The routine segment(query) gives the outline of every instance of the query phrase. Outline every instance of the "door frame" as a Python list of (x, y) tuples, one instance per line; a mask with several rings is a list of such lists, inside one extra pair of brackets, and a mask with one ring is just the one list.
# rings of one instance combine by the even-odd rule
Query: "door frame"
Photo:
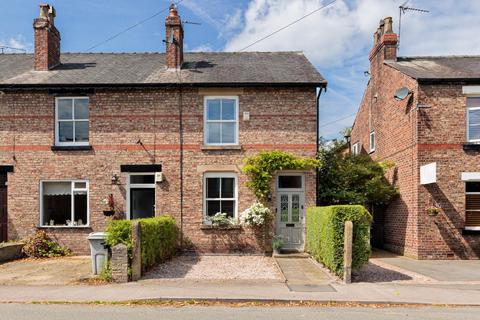
[[(126, 193), (126, 215), (125, 215), (127, 220), (131, 220), (131, 213), (130, 209), (131, 205), (131, 189), (144, 189), (153, 188), (154, 190), (154, 216), (156, 216), (157, 194), (155, 178), (155, 173), (149, 172), (140, 173), (135, 172), (132, 172), (127, 174)], [(151, 184), (132, 184), (131, 181), (131, 176), (138, 176), (141, 175), (152, 175), (155, 181)]]
[[(280, 199), (279, 195), (282, 194), (300, 194), (300, 200), (302, 208), (301, 207), (300, 221), (302, 230), (301, 235), (301, 245), (297, 248), (290, 248), (286, 249), (303, 251), (305, 247), (306, 217), (305, 196), (306, 198), (306, 176), (304, 172), (286, 171), (277, 173), (275, 177), (275, 235), (279, 235), (278, 231), (280, 215), (279, 204)], [(302, 182), (301, 188), (279, 188), (279, 176), (301, 176)]]

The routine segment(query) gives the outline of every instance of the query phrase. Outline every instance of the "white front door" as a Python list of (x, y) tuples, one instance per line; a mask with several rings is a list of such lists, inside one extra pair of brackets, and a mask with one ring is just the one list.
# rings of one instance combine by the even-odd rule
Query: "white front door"
[(277, 201), (276, 208), (276, 235), (281, 237), (283, 242), (282, 249), (289, 250), (295, 250), (302, 251), (304, 247), (305, 215), (305, 203), (304, 180), (304, 175), (292, 174), (284, 175), (282, 174), (277, 177), (277, 190), (276, 197)]

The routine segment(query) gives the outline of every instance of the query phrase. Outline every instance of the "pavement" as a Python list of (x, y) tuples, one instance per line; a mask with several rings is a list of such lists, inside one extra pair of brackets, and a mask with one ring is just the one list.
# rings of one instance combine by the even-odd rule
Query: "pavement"
[[(384, 259), (396, 264), (391, 266), (397, 270), (404, 270), (396, 265), (424, 272), (427, 278), (435, 276), (442, 280), (419, 282), (380, 282), (343, 284), (322, 270), (313, 260), (303, 257), (289, 259), (275, 258), (285, 277), (285, 281), (273, 280), (216, 280), (170, 279), (142, 280), (125, 284), (89, 285), (84, 284), (74, 285), (67, 284), (59, 285), (49, 285), (34, 283), (37, 285), (24, 285), (18, 282), (11, 285), (0, 285), (0, 302), (74, 302), (83, 303), (95, 301), (115, 302), (137, 300), (217, 300), (234, 302), (243, 301), (260, 301), (264, 302), (279, 301), (314, 301), (322, 303), (337, 302), (355, 302), (369, 304), (375, 303), (390, 304), (419, 304), (480, 306), (480, 281), (463, 281), (471, 276), (460, 277), (458, 273), (453, 276), (440, 278), (441, 270), (449, 270), (452, 261), (445, 261), (432, 264), (419, 261), (420, 269), (412, 259), (400, 257), (387, 257), (376, 255), (375, 259)], [(474, 272), (480, 265), (473, 263), (468, 263), (463, 266), (463, 273)], [(32, 279), (36, 278), (31, 274)]]
[(174, 319), (189, 320), (209, 320), (214, 319), (237, 320), (247, 320), (256, 319), (261, 320), (272, 319), (279, 320), (302, 319), (308, 320), (327, 319), (348, 320), (352, 319), (361, 320), (422, 319), (432, 320), (459, 319), (480, 319), (479, 308), (446, 308), (436, 307), (414, 308), (374, 308), (302, 307), (241, 307), (233, 308), (226, 306), (201, 307), (203, 306), (173, 307), (130, 306), (70, 305), (42, 305), (8, 304), (0, 306), (1, 310), (0, 319), (17, 320), (61, 320), (65, 319), (76, 320), (84, 319), (121, 320), (129, 320), (133, 319), (140, 320), (161, 319), (170, 320)]

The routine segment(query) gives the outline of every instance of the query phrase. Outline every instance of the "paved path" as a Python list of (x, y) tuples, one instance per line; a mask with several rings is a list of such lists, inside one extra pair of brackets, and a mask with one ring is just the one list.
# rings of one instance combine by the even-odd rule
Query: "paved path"
[(275, 257), (277, 263), (285, 276), (287, 285), (291, 291), (298, 292), (331, 292), (336, 291), (330, 285), (333, 281), (328, 275), (319, 268), (317, 264), (307, 257), (292, 257), (279, 255)]
[(417, 260), (406, 257), (396, 255), (383, 251), (376, 251), (374, 254), (374, 259), (384, 263), (392, 265), (396, 267), (404, 269), (408, 271), (417, 273), (435, 280), (445, 282), (476, 282), (480, 283), (480, 260)]
[(57, 320), (69, 319), (74, 320), (86, 319), (117, 320), (141, 320), (160, 319), (203, 320), (220, 319), (231, 320), (271, 319), (280, 320), (301, 319), (312, 320), (317, 319), (360, 320), (421, 319), (443, 320), (448, 319), (480, 319), (479, 309), (473, 308), (440, 308), (436, 307), (420, 308), (382, 308), (378, 309), (370, 308), (325, 308), (303, 307), (245, 307), (239, 308), (219, 307), (184, 307), (180, 308), (166, 307), (150, 307), (146, 306), (138, 307), (116, 306), (74, 305), (27, 305), (9, 304), (0, 306), (2, 311), (0, 319), (17, 320), (38, 320), (42, 319)]

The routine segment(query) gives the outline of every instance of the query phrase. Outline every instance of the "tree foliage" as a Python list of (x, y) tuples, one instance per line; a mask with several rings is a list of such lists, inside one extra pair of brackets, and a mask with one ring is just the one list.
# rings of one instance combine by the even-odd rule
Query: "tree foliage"
[(324, 144), (318, 154), (318, 158), (321, 163), (319, 170), (319, 186), (317, 192), (318, 200), (321, 205), (348, 204), (359, 204), (367, 206), (374, 205), (386, 205), (397, 193), (396, 188), (389, 183), (385, 178), (385, 171), (394, 165), (390, 162), (377, 162), (373, 160), (367, 155), (358, 155), (354, 156), (346, 152), (346, 143), (335, 141), (328, 145)]

